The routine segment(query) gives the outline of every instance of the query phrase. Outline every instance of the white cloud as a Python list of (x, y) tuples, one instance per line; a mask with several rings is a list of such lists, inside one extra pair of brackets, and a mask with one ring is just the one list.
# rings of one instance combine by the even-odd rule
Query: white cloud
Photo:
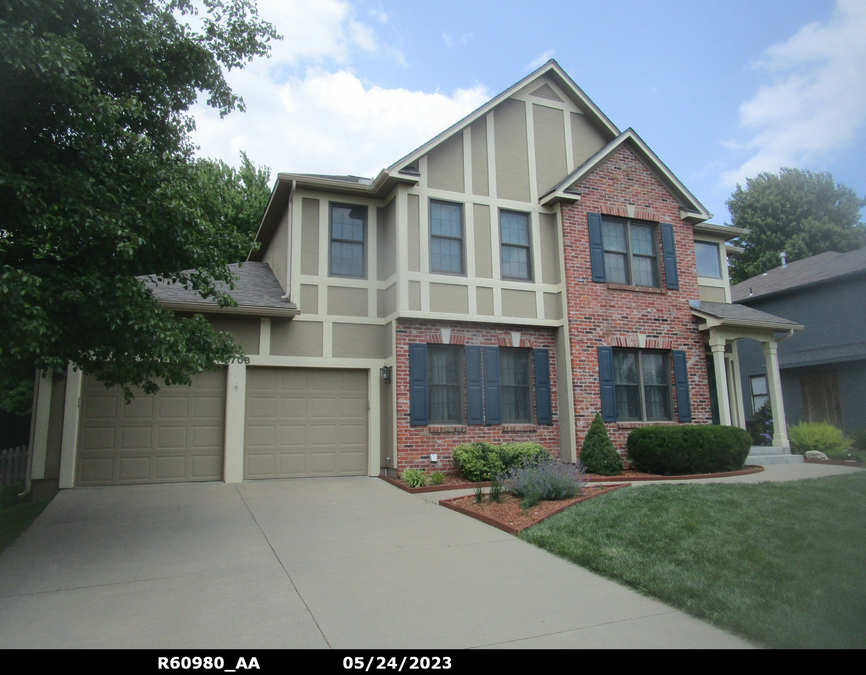
[(551, 59), (555, 54), (555, 50), (549, 49), (540, 55), (526, 66), (525, 67), (525, 71), (531, 71), (537, 69)]
[(373, 8), (368, 10), (368, 14), (378, 21), (379, 23), (384, 24), (388, 23), (389, 18), (386, 12), (381, 8)]
[(447, 47), (452, 48), (455, 46), (454, 40), (452, 38), (447, 32), (443, 32), (442, 35), (442, 39), (446, 45)]
[(839, 0), (828, 23), (812, 23), (803, 27), (788, 40), (767, 49), (755, 65), (776, 78), (759, 89), (755, 96), (740, 106), (740, 122), (753, 136), (741, 146), (752, 155), (737, 168), (722, 174), (722, 186), (729, 187), (763, 171), (776, 172), (782, 166), (807, 167), (811, 163), (820, 162), (834, 153), (841, 153), (863, 131), (866, 119), (866, 4), (860, 0)]
[(241, 71), (232, 81), (233, 88), (244, 95), (248, 109), (246, 113), (234, 113), (221, 120), (213, 110), (198, 108), (196, 117), (198, 126), (193, 138), (201, 147), (200, 156), (216, 157), (236, 166), (241, 149), (256, 163), (270, 166), (273, 175), (280, 172), (351, 174), (371, 177), (487, 101), (492, 94), (480, 84), (468, 89), (458, 89), (451, 94), (393, 89), (367, 85), (346, 69), (330, 72), (320, 67), (313, 67), (302, 76), (291, 77), (281, 84), (266, 81), (253, 71)]

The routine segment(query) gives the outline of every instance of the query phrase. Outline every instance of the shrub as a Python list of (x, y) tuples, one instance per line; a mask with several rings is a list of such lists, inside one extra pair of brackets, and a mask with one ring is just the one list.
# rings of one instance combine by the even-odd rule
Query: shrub
[(525, 462), (535, 466), (544, 463), (552, 461), (552, 457), (547, 449), (543, 446), (539, 444), (530, 442), (516, 442), (500, 445), (498, 450), (505, 472), (515, 467), (522, 467)]
[(634, 467), (640, 471), (664, 475), (677, 475), (734, 471), (742, 468), (751, 446), (751, 438), (748, 432), (741, 428), (715, 425), (659, 425), (639, 428), (632, 431), (627, 440), (627, 457)]
[(605, 476), (620, 475), (623, 470), (622, 458), (613, 444), (610, 440), (603, 422), (601, 415), (597, 413), (585, 437), (579, 456), (580, 461), (588, 472)]
[(535, 465), (525, 463), (519, 467), (514, 467), (499, 478), (504, 488), (522, 498), (521, 505), (524, 509), (530, 508), (543, 499), (552, 500), (567, 499), (578, 495), (586, 483), (585, 470), (580, 462), (574, 465), (551, 461)]
[(457, 446), (453, 452), (453, 460), (461, 475), (468, 480), (475, 482), (488, 481), (505, 470), (495, 445), (487, 442), (477, 442)]
[(408, 487), (413, 488), (422, 487), (426, 485), (428, 478), (423, 469), (410, 468), (403, 471), (401, 477)]
[(431, 474), (430, 475), (428, 480), (431, 485), (438, 486), (442, 485), (444, 482), (445, 475), (443, 471), (438, 471)]
[(793, 450), (802, 454), (811, 450), (815, 450), (823, 452), (833, 459), (846, 459), (851, 444), (850, 440), (845, 438), (842, 430), (828, 423), (803, 422), (789, 428), (789, 439)]
[(756, 446), (770, 446), (772, 443), (772, 438), (774, 431), (772, 412), (768, 401), (756, 412), (752, 421), (746, 422), (747, 430), (750, 434), (752, 440), (752, 444)]
[(493, 480), (497, 476), (516, 466), (522, 466), (524, 462), (534, 465), (553, 460), (546, 448), (536, 443), (509, 443), (499, 446), (486, 442), (458, 445), (453, 452), (453, 459), (461, 475), (468, 480), (476, 482)]

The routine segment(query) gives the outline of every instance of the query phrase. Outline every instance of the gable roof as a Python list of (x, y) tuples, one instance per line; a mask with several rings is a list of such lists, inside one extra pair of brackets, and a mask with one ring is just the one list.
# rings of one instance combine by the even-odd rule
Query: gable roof
[(746, 327), (770, 328), (776, 331), (801, 330), (803, 326), (792, 321), (742, 305), (735, 305), (724, 303), (691, 300), (689, 303), (692, 314), (707, 321), (708, 326), (719, 325)]
[(217, 283), (216, 287), (219, 291), (226, 292), (237, 302), (237, 307), (220, 308), (213, 298), (205, 298), (180, 284), (161, 281), (150, 276), (140, 277), (164, 307), (179, 311), (214, 312), (229, 314), (251, 314), (259, 316), (284, 316), (291, 317), (299, 313), (296, 305), (284, 299), (284, 291), (267, 262), (248, 262), (241, 264), (229, 264), (229, 268), (235, 278), (235, 289), (229, 289), (225, 283)]
[(731, 289), (732, 301), (742, 303), (780, 293), (788, 292), (810, 286), (828, 282), (847, 276), (866, 273), (866, 247), (846, 253), (827, 252), (790, 263), (785, 267), (780, 266), (735, 285)]
[(620, 147), (627, 146), (641, 162), (646, 166), (677, 200), (684, 212), (681, 218), (694, 222), (701, 222), (713, 217), (701, 203), (669, 169), (632, 128), (628, 129), (610, 142), (539, 199), (541, 204), (551, 204), (557, 201), (579, 201), (579, 194), (573, 190), (575, 184), (612, 156)]
[(592, 123), (603, 130), (612, 139), (620, 134), (619, 130), (567, 74), (553, 58), (546, 63), (498, 95), (421, 146), (388, 167), (387, 172), (399, 172), (403, 170), (446, 139), (465, 128), (535, 80), (545, 75), (550, 77)]

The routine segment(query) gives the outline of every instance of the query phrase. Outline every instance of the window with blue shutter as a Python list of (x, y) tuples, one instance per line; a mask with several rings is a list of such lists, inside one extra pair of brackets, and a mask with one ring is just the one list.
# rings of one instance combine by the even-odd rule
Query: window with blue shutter
[(497, 425), (502, 424), (500, 406), (500, 385), (499, 362), (499, 347), (483, 347), (484, 375), (485, 421), (486, 425)]
[(484, 423), (482, 354), (480, 346), (467, 346), (465, 350), (466, 366), (466, 380), (467, 422), (471, 425), (480, 425)]
[(427, 385), (427, 344), (409, 344), (410, 410), (410, 424), (414, 426), (423, 426), (428, 424)]
[(615, 422), (617, 418), (616, 398), (614, 382), (613, 355), (613, 349), (610, 347), (598, 347), (599, 373), (602, 415), (603, 421), (608, 422)]
[(675, 385), (677, 394), (677, 406), (678, 420), (681, 422), (692, 422), (692, 416), (690, 402), (687, 367), (687, 359), (685, 351), (673, 351)]
[(548, 425), (553, 423), (549, 355), (548, 350), (544, 349), (533, 349), (535, 377), (537, 424), (542, 425)]
[(677, 264), (673, 226), (667, 223), (662, 223), (661, 225), (663, 256), (665, 269), (666, 285), (668, 289), (678, 290), (679, 288)]

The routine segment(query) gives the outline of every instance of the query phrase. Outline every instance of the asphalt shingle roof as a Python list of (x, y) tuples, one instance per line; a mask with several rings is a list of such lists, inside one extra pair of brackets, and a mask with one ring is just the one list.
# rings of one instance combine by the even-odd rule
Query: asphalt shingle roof
[(733, 286), (731, 292), (733, 302), (744, 302), (772, 294), (790, 290), (803, 286), (821, 283), (845, 276), (862, 272), (866, 274), (866, 247), (846, 253), (828, 252), (790, 263), (785, 267), (778, 267)]
[[(227, 266), (236, 278), (234, 289), (229, 289), (227, 285), (220, 283), (216, 285), (219, 290), (228, 292), (241, 308), (258, 308), (274, 310), (297, 310), (296, 305), (283, 299), (284, 292), (278, 280), (267, 263), (247, 261), (241, 264), (232, 264)], [(208, 307), (217, 308), (217, 302), (212, 298), (204, 299), (194, 291), (188, 290), (181, 285), (157, 281), (149, 276), (143, 278), (160, 302), (174, 304), (179, 303), (200, 305), (204, 308)]]
[(786, 330), (798, 326), (796, 322), (754, 309), (745, 305), (700, 301), (691, 301), (690, 306), (694, 309), (723, 320), (747, 323), (776, 324)]

